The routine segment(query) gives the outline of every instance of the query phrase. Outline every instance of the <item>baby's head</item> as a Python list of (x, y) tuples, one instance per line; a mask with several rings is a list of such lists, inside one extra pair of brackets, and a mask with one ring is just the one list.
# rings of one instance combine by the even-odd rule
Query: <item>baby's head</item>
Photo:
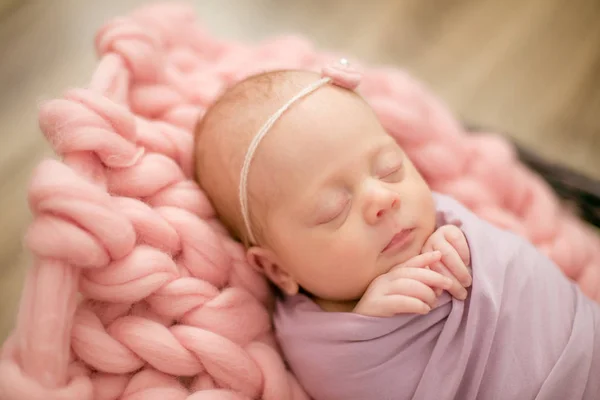
[(435, 209), (431, 191), (404, 152), (384, 129), (372, 109), (356, 92), (328, 82), (293, 103), (276, 121), (259, 143), (252, 157), (247, 176), (247, 197), (249, 229), (245, 225), (240, 198), (240, 175), (250, 144), (265, 123), (285, 104), (303, 90), (321, 79), (320, 74), (304, 71), (275, 71), (251, 77), (228, 89), (208, 111), (198, 126), (196, 146), (196, 172), (198, 181), (215, 207), (221, 219), (234, 235), (247, 245), (248, 260), (286, 294), (293, 295), (301, 288), (323, 302), (340, 303), (358, 300), (372, 280), (398, 264), (418, 254), (435, 227)]

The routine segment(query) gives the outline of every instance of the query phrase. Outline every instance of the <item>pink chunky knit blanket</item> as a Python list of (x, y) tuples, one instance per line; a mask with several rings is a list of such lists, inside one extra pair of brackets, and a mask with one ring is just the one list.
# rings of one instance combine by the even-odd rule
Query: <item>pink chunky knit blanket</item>
[[(301, 37), (284, 37), (253, 45), (222, 41), (210, 36), (199, 26), (191, 9), (170, 3), (144, 7), (128, 17), (112, 20), (98, 32), (95, 44), (100, 61), (88, 87), (72, 90), (40, 108), (40, 128), (62, 161), (44, 160), (35, 171), (29, 191), (29, 204), (34, 217), (24, 240), (35, 260), (28, 273), (15, 330), (3, 345), (0, 357), (0, 400), (114, 400), (308, 399), (292, 374), (287, 371), (275, 342), (269, 315), (273, 297), (266, 282), (245, 263), (242, 247), (226, 236), (202, 190), (192, 180), (193, 129), (197, 119), (225, 86), (254, 72), (277, 68), (317, 69), (337, 56), (319, 51)], [(593, 298), (600, 301), (600, 239), (561, 206), (549, 186), (518, 162), (509, 143), (496, 134), (467, 135), (443, 104), (410, 76), (396, 69), (366, 67), (361, 91), (392, 135), (401, 143), (434, 190), (453, 196), (483, 218), (524, 235), (547, 254)]]

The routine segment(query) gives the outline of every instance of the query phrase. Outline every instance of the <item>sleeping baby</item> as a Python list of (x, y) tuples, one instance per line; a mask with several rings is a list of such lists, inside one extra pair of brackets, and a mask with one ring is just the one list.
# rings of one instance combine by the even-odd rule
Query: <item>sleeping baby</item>
[(324, 68), (321, 75), (306, 71), (274, 71), (250, 77), (227, 90), (206, 113), (197, 128), (196, 176), (226, 227), (246, 245), (248, 262), (271, 281), (279, 293), (274, 318), (276, 334), (290, 368), (313, 399), (600, 399), (600, 309), (546, 257), (524, 239), (481, 220), (455, 200), (432, 191), (395, 140), (385, 132), (373, 111), (355, 90), (361, 76), (344, 62)]

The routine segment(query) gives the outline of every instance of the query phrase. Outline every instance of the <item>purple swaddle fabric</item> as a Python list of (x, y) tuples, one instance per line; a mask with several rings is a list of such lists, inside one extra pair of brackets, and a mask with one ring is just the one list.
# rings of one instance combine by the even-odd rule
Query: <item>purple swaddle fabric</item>
[(472, 261), (473, 283), (466, 301), (461, 302), (444, 293), (439, 299), (438, 306), (427, 315), (400, 315), (389, 318), (368, 317), (351, 313), (325, 313), (305, 295), (297, 295), (278, 302), (274, 318), (277, 336), (290, 367), (308, 392), (316, 400), (388, 400), (411, 399), (420, 400), (519, 399), (600, 400), (600, 306), (583, 295), (577, 285), (569, 281), (556, 266), (523, 238), (497, 228), (479, 218), (453, 199), (435, 193), (437, 208), (446, 222), (458, 221), (469, 243)]

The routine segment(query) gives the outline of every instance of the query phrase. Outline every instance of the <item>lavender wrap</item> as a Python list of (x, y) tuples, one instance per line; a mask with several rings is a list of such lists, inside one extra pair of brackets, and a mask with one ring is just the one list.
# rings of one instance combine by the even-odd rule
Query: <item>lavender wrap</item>
[(582, 294), (578, 286), (567, 279), (557, 266), (524, 239), (495, 227), (479, 218), (453, 199), (435, 194), (437, 207), (446, 221), (458, 221), (466, 236), (471, 250), (473, 283), (468, 299), (463, 303), (445, 294), (441, 296), (438, 306), (426, 316), (400, 315), (389, 318), (368, 317), (350, 313), (325, 313), (306, 296), (297, 295), (278, 302), (274, 318), (277, 336), (291, 368), (310, 395), (316, 400), (388, 400), (411, 399), (420, 400), (519, 399), (600, 400), (600, 306)]

